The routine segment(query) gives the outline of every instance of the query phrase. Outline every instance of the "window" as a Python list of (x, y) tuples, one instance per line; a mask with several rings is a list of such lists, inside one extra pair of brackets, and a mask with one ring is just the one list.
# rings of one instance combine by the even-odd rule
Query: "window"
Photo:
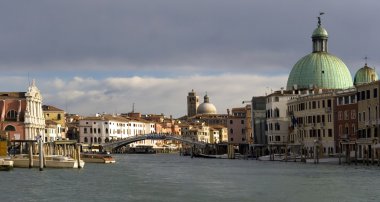
[(344, 112), (344, 119), (347, 120), (349, 119), (348, 111), (346, 109)]
[(84, 137), (84, 142), (87, 143), (88, 143), (88, 138), (86, 137)]
[(86, 135), (87, 131), (87, 128), (84, 128), (84, 132)]
[(332, 137), (332, 129), (328, 129), (328, 137)]
[(9, 120), (16, 120), (17, 118), (17, 112), (15, 110), (12, 110), (8, 111), (8, 112), (6, 116), (6, 119)]
[(241, 123), (242, 124), (244, 124), (244, 120), (242, 118)]
[(233, 124), (233, 120), (230, 120), (230, 124)]
[(370, 90), (366, 90), (366, 99), (370, 99)]
[(230, 134), (233, 134), (233, 129), (231, 127), (230, 132)]
[(377, 98), (377, 93), (378, 95), (377, 90), (377, 88), (376, 88), (374, 89), (373, 90), (373, 97), (376, 98)]
[(58, 120), (61, 120), (61, 114), (58, 114), (57, 117)]
[(351, 119), (356, 119), (356, 114), (355, 110), (351, 110)]

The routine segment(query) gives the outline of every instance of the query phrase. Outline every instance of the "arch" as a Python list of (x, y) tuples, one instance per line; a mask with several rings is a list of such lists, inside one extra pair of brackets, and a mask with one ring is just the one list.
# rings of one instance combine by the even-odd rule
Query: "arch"
[(11, 125), (7, 125), (4, 130), (7, 131), (16, 131), (15, 127)]

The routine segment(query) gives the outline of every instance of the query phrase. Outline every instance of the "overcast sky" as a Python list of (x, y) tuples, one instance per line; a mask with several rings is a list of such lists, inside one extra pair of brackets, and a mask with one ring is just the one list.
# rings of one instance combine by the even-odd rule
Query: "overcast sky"
[(322, 17), (322, 24), (329, 34), (329, 52), (341, 58), (350, 70), (352, 75), (365, 64), (364, 57), (368, 57), (368, 65), (377, 68), (380, 64), (379, 38), (380, 34), (380, 1), (374, 0), (363, 1), (351, 0), (340, 1), (322, 0), (317, 1), (295, 0), (287, 1), (269, 0), (65, 0), (0, 1), (0, 87), (0, 91), (26, 91), (29, 82), (34, 79), (44, 98), (44, 104), (52, 105), (72, 113), (87, 115), (98, 113), (119, 113), (130, 112), (135, 102), (135, 110), (145, 114), (152, 113), (170, 115), (178, 117), (186, 114), (186, 96), (193, 88), (202, 100), (206, 91), (219, 113), (226, 113), (227, 108), (243, 106), (242, 101), (285, 87), (289, 73), (296, 62), (312, 50), (311, 35), (317, 24), (317, 16), (321, 11), (326, 13)]

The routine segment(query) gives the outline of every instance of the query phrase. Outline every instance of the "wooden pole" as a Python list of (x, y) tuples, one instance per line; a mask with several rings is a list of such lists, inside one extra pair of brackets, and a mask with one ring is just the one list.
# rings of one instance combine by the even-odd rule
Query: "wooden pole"
[(80, 145), (76, 144), (76, 153), (78, 165), (78, 168), (82, 168), (81, 163), (80, 165), (81, 160), (80, 155)]
[(33, 166), (33, 150), (32, 152), (33, 148), (32, 144), (33, 144), (31, 141), (28, 146), (29, 146), (29, 168), (32, 168)]
[(42, 171), (43, 171), (44, 164), (43, 153), (44, 153), (43, 150), (43, 143), (42, 139), (40, 139), (38, 140), (39, 156), (39, 170)]
[(358, 147), (357, 143), (355, 143), (355, 165), (357, 165), (357, 151)]
[(341, 159), (343, 150), (342, 149), (342, 144), (339, 144), (339, 165), (343, 164), (342, 163), (342, 160)]

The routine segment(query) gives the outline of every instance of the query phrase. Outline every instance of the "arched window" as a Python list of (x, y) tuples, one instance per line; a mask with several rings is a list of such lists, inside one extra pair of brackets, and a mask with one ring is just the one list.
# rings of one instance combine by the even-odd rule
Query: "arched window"
[(7, 115), (6, 116), (6, 120), (16, 120), (17, 118), (17, 112), (16, 111), (12, 109), (13, 110), (8, 111)]
[(102, 140), (99, 136), (98, 141), (98, 143), (101, 143)]
[(105, 140), (106, 143), (109, 142), (109, 139), (108, 136)]
[(7, 131), (16, 131), (15, 127), (11, 125), (7, 125), (9, 126), (6, 126), (4, 130)]

